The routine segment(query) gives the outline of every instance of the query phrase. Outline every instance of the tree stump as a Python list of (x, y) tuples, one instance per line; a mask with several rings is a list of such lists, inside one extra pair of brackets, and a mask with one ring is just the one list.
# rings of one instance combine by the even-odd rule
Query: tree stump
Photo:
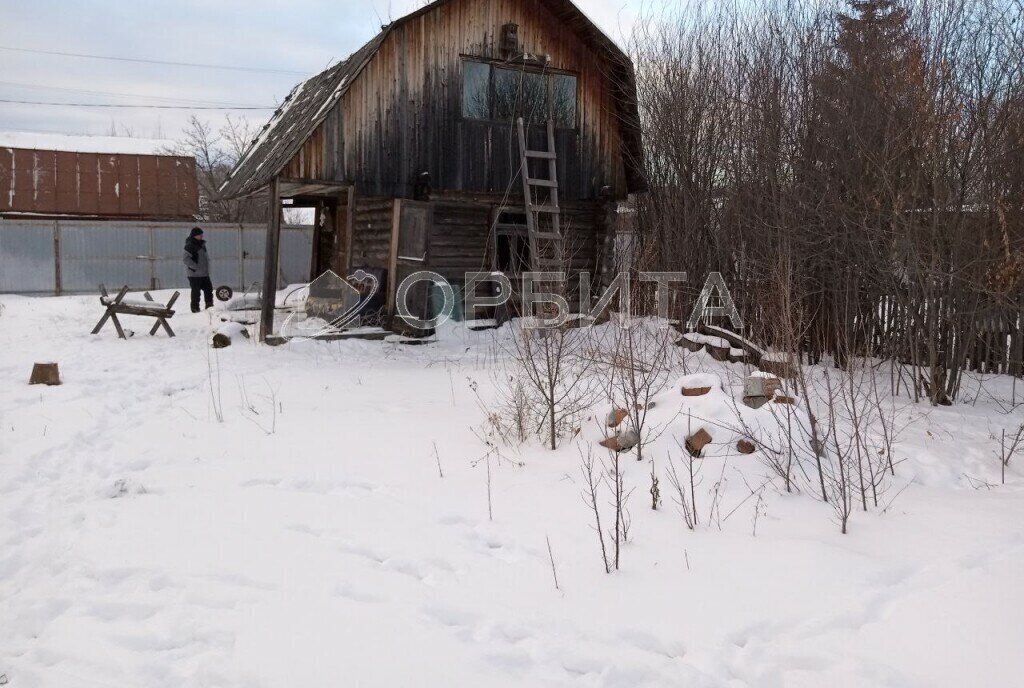
[(35, 363), (33, 367), (29, 383), (30, 385), (43, 384), (50, 386), (58, 385), (62, 384), (60, 377), (58, 363)]
[(236, 339), (241, 338), (248, 339), (249, 335), (248, 331), (241, 323), (229, 322), (224, 325), (213, 335), (212, 342), (212, 348), (219, 349), (229, 347)]
[(745, 439), (740, 439), (737, 443), (736, 449), (742, 454), (753, 454), (756, 450), (756, 445), (749, 440)]

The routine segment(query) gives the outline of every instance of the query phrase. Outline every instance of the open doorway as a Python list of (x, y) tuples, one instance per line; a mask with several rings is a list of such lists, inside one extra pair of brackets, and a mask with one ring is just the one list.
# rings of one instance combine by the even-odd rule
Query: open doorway
[(509, 280), (512, 286), (512, 292), (507, 302), (496, 310), (495, 316), (500, 323), (518, 316), (521, 310), (521, 289), (523, 273), (530, 270), (531, 262), (530, 245), (526, 214), (521, 211), (498, 211), (494, 225), (495, 231), (493, 269), (504, 274)]

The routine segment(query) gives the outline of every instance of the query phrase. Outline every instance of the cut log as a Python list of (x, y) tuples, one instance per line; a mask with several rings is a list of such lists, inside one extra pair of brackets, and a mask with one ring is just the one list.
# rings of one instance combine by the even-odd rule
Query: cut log
[(57, 363), (34, 363), (29, 383), (30, 385), (43, 384), (53, 386), (62, 384), (59, 372), (59, 367)]
[(694, 353), (700, 352), (704, 347), (703, 336), (695, 333), (685, 333), (677, 343), (679, 345)]
[(622, 452), (630, 450), (639, 443), (639, 436), (635, 431), (631, 430), (607, 438), (598, 444), (603, 447), (616, 452)]
[(627, 410), (623, 408), (616, 408), (610, 411), (606, 419), (607, 426), (613, 428), (617, 428), (629, 414)]
[(782, 352), (773, 352), (763, 356), (758, 364), (758, 368), (762, 371), (780, 378), (791, 379), (796, 377), (796, 363), (793, 354)]
[(677, 383), (681, 390), (682, 395), (690, 397), (695, 396), (702, 396), (710, 393), (713, 388), (721, 388), (721, 380), (716, 375), (710, 374), (691, 374), (681, 377)]
[(737, 443), (736, 447), (738, 452), (746, 455), (754, 453), (756, 450), (756, 445), (748, 439), (740, 439)]
[(720, 346), (716, 343), (708, 342), (706, 345), (706, 349), (713, 359), (720, 362), (729, 362), (731, 348), (727, 344), (724, 346)]
[(685, 445), (687, 450), (692, 457), (698, 458), (702, 456), (702, 451), (712, 440), (711, 435), (705, 429), (701, 429), (686, 439)]
[(766, 352), (758, 345), (738, 334), (727, 329), (705, 323), (701, 323), (701, 332), (707, 336), (718, 337), (727, 341), (733, 349), (742, 349), (745, 353), (744, 360), (748, 361), (756, 365)]
[(745, 378), (744, 383), (744, 397), (764, 397), (771, 398), (781, 386), (781, 382), (779, 378), (769, 374), (763, 373), (751, 375)]

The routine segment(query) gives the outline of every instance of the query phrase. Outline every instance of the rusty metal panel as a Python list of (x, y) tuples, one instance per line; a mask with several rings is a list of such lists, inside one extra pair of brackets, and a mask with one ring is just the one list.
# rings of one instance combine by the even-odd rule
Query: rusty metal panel
[(14, 151), (9, 148), (4, 148), (0, 147), (0, 208), (4, 207), (8, 207), (13, 203), (14, 185), (15, 181), (14, 170)]
[(98, 161), (95, 156), (90, 157), (78, 155), (79, 190), (79, 206), (81, 214), (97, 214), (99, 210), (99, 195), (100, 187)]
[(178, 157), (178, 164), (178, 200), (179, 204), (178, 213), (183, 216), (194, 216), (199, 212), (198, 191), (198, 181), (195, 162), (194, 158), (184, 157)]
[(140, 215), (140, 200), (138, 190), (139, 167), (137, 155), (120, 155), (118, 161), (118, 182), (116, 190), (120, 214), (127, 215)]
[(83, 153), (4, 148), (0, 150), (0, 212), (7, 211), (59, 215), (96, 215), (108, 217), (145, 217), (190, 218), (198, 212), (198, 191), (194, 158), (152, 155)]
[(78, 157), (76, 153), (60, 151), (56, 153), (55, 201), (57, 208), (73, 209), (65, 212), (80, 212), (79, 191)]
[(56, 156), (54, 151), (35, 151), (34, 156), (33, 183), (33, 205), (35, 212), (44, 213), (54, 213), (56, 208)]
[(12, 206), (13, 210), (29, 212), (34, 210), (33, 198), (34, 194), (33, 184), (34, 156), (35, 151), (23, 150), (14, 150), (14, 170), (15, 180)]
[[(118, 179), (117, 156), (108, 154), (96, 155), (99, 178), (99, 215), (114, 216), (119, 214), (119, 205), (117, 195), (117, 183)], [(95, 154), (82, 154), (91, 156)]]

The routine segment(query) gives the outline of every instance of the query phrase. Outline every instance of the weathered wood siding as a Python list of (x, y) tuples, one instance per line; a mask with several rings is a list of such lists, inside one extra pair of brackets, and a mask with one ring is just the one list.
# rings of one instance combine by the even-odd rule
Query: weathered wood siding
[[(489, 271), (493, 268), (494, 248), (491, 227), (494, 209), (499, 205), (500, 198), (494, 197), (490, 203), (485, 199), (469, 200), (454, 198), (433, 201), (433, 221), (429, 235), (429, 262), (423, 267), (437, 272), (453, 281), (461, 281), (467, 272)], [(358, 197), (354, 203), (351, 268), (389, 268), (391, 240), (394, 217), (394, 199)], [(571, 271), (594, 271), (599, 260), (600, 241), (604, 231), (604, 210), (601, 204), (589, 201), (580, 201), (563, 204), (563, 231), (566, 254), (571, 260)]]
[[(501, 199), (495, 196), (492, 203), (451, 199), (434, 201), (434, 223), (430, 239), (430, 268), (451, 280), (461, 280), (466, 272), (493, 270), (494, 238), (490, 231), (494, 208), (498, 207)], [(600, 204), (588, 201), (563, 203), (562, 226), (566, 256), (571, 259), (570, 270), (595, 270), (599, 249), (599, 240), (603, 226), (603, 210)]]
[(381, 268), (385, 269), (389, 268), (394, 204), (394, 199), (362, 197), (357, 196), (354, 205), (350, 269), (369, 268)]
[[(522, 51), (552, 57), (548, 68), (577, 75), (578, 129), (557, 132), (562, 199), (594, 199), (605, 184), (620, 198), (627, 194), (619, 120), (612, 81), (600, 56), (564, 21), (559, 20), (540, 0), (453, 0), (395, 27), (340, 101), (282, 172), (283, 176), (355, 182), (359, 193), (372, 196), (411, 197), (418, 174), (429, 171), (434, 190), (520, 194), (515, 174), (519, 166), (517, 144), (512, 124), (469, 121), (462, 118), (462, 57), (499, 58), (502, 25), (518, 23)], [(544, 148), (541, 132), (533, 132), (539, 137), (535, 145)]]

